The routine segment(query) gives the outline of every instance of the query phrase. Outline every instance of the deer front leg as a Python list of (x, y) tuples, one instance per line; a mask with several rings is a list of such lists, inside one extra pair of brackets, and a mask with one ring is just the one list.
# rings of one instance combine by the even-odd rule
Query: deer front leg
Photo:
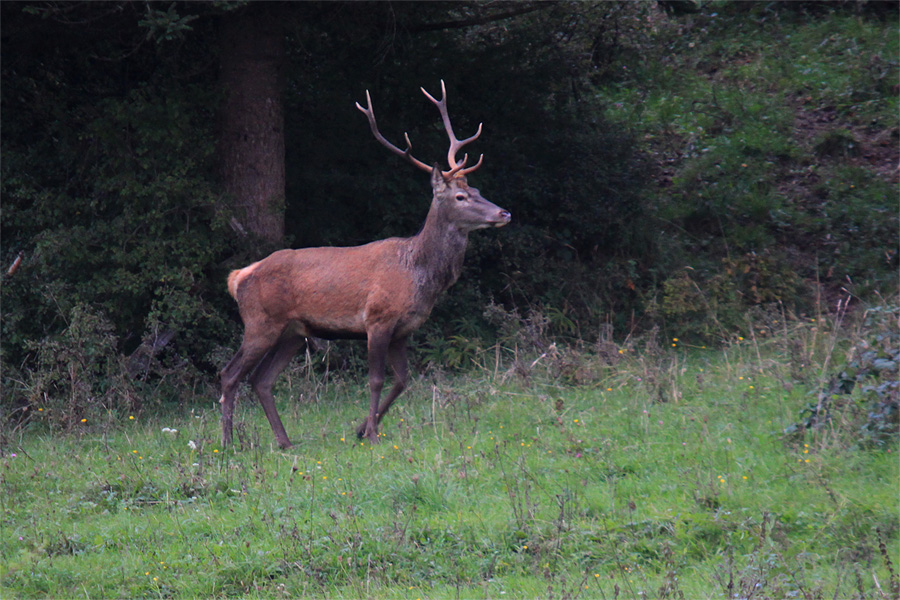
[(390, 333), (383, 331), (370, 332), (368, 336), (368, 355), (370, 402), (369, 414), (364, 422), (357, 429), (357, 438), (366, 438), (374, 443), (378, 441), (379, 402), (385, 379), (386, 359), (390, 342)]
[(392, 340), (389, 346), (387, 359), (394, 374), (395, 379), (394, 384), (388, 395), (379, 408), (377, 417), (378, 423), (382, 420), (392, 404), (396, 399), (406, 388), (408, 377), (408, 368), (406, 338)]

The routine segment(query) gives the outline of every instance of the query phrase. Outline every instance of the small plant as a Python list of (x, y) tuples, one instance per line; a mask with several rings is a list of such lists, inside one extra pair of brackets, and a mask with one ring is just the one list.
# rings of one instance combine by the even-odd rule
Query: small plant
[(838, 128), (824, 132), (818, 136), (813, 143), (813, 148), (816, 155), (821, 157), (840, 158), (845, 158), (858, 156), (860, 151), (859, 142), (849, 130), (842, 128)]
[(136, 396), (127, 374), (126, 363), (116, 348), (112, 325), (103, 314), (87, 305), (76, 304), (66, 316), (67, 326), (61, 334), (29, 345), (29, 350), (36, 355), (37, 368), (29, 373), (24, 385), (27, 395), (27, 413), (31, 418), (47, 424), (53, 430), (69, 431), (104, 423), (110, 414), (125, 414), (133, 409)]

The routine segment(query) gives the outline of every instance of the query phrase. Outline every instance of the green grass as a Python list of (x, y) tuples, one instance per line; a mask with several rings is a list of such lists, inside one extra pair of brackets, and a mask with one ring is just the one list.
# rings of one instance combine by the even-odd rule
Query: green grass
[[(296, 447), (279, 452), (259, 407), (244, 395), (239, 406), (235, 448), (219, 447), (218, 406), (213, 402), (176, 417), (120, 416), (113, 425), (85, 423), (74, 435), (50, 435), (39, 423), (7, 435), (2, 461), (2, 597), (88, 597), (567, 598), (637, 598), (800, 597), (887, 597), (900, 560), (897, 444), (876, 450), (856, 446), (846, 413), (825, 430), (794, 438), (781, 433), (808, 403), (841, 340), (823, 325), (807, 322), (763, 343), (737, 339), (723, 351), (688, 346), (683, 340), (620, 346), (617, 360), (580, 354), (584, 385), (562, 384), (553, 353), (536, 362), (520, 359), (519, 375), (489, 366), (470, 374), (419, 379), (384, 421), (382, 442), (376, 446), (356, 440), (353, 428), (365, 412), (363, 378), (305, 380), (297, 371), (279, 393), (281, 412)], [(790, 340), (803, 340), (801, 356), (785, 352)], [(318, 402), (295, 403), (298, 390)]]

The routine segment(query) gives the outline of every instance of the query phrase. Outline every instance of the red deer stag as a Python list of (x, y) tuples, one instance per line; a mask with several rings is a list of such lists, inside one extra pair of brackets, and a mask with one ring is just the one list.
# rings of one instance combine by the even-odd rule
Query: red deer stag
[[(228, 291), (236, 299), (245, 328), (241, 347), (221, 373), (223, 445), (231, 443), (234, 402), (239, 383), (246, 376), (259, 399), (280, 447), (292, 446), (275, 407), (271, 389), (276, 378), (310, 336), (328, 339), (367, 339), (370, 398), (369, 414), (357, 430), (358, 437), (377, 442), (379, 422), (406, 386), (408, 373), (406, 350), (408, 336), (427, 319), (439, 295), (459, 278), (470, 230), (503, 226), (511, 221), (511, 214), (483, 198), (478, 190), (468, 185), (466, 175), (481, 166), (483, 155), (475, 166), (466, 168), (467, 155), (458, 163), (456, 156), (460, 149), (480, 136), (481, 126), (473, 137), (457, 140), (447, 112), (444, 82), (440, 102), (422, 89), (427, 98), (438, 107), (450, 143), (447, 172), (412, 157), (408, 134), (406, 151), (394, 146), (379, 133), (368, 91), (366, 108), (355, 104), (367, 117), (373, 134), (382, 145), (431, 175), (433, 198), (425, 223), (419, 233), (409, 238), (391, 238), (355, 247), (328, 247), (280, 250), (262, 260), (228, 275)], [(392, 368), (396, 381), (383, 402), (379, 405), (387, 365)]]

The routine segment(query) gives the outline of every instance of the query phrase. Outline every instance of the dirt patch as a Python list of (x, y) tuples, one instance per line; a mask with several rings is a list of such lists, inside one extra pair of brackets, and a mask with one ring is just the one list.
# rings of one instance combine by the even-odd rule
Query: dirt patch
[(797, 102), (793, 127), (793, 140), (814, 159), (803, 167), (794, 166), (789, 173), (784, 173), (778, 185), (778, 191), (796, 206), (813, 210), (826, 199), (827, 192), (820, 186), (820, 170), (817, 166), (841, 163), (866, 169), (885, 181), (894, 184), (900, 183), (900, 127), (896, 126), (888, 128), (866, 125), (854, 122), (831, 106), (813, 108), (806, 105), (810, 98), (800, 98)]
[[(858, 124), (840, 114), (835, 108), (830, 106), (811, 109), (801, 105), (797, 108), (794, 124), (794, 138), (801, 146), (824, 159), (834, 158), (859, 167), (871, 170), (886, 181), (893, 183), (900, 183), (900, 127), (895, 126), (888, 128)], [(830, 137), (845, 139), (854, 145), (842, 153), (837, 145), (833, 149), (817, 147)]]

